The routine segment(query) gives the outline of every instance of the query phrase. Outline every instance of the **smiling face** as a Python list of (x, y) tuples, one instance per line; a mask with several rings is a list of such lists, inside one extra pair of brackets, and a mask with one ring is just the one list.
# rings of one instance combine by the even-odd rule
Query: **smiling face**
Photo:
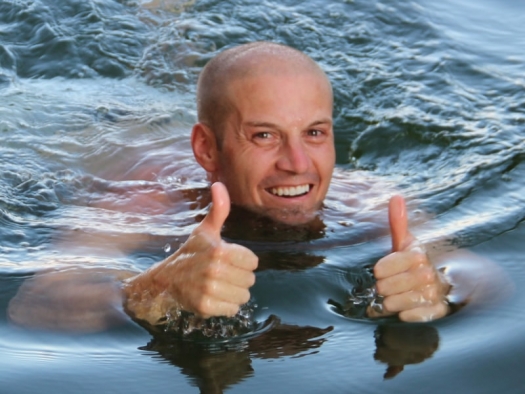
[(224, 182), (229, 192), (232, 203), (239, 205), (278, 221), (293, 225), (305, 223), (313, 219), (327, 192), (335, 162), (335, 154), (332, 124), (332, 94), (330, 85), (325, 76), (319, 72), (291, 69), (280, 72), (265, 72), (234, 79), (228, 88), (228, 96), (234, 108), (227, 118), (222, 131), (221, 149), (217, 151), (216, 165), (212, 173), (212, 180)]

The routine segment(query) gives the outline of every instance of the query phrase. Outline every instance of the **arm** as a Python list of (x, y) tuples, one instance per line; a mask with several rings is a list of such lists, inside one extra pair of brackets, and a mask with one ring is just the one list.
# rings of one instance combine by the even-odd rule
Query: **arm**
[(227, 243), (220, 238), (221, 227), (229, 213), (230, 205), (228, 194), (223, 184), (214, 184), (212, 188), (212, 206), (208, 215), (192, 233), (188, 240), (171, 256), (141, 273), (76, 268), (39, 274), (25, 281), (9, 304), (8, 315), (11, 321), (24, 327), (91, 332), (102, 330), (126, 320), (125, 312), (135, 319), (152, 325), (165, 323), (168, 314), (178, 310), (184, 310), (205, 317), (226, 315), (233, 316), (250, 297), (249, 289), (255, 282), (254, 272), (259, 259), (249, 250), (239, 245)]
[(87, 268), (70, 267), (55, 271), (41, 272), (23, 282), (14, 298), (10, 300), (7, 311), (8, 319), (17, 325), (28, 328), (80, 332), (97, 332), (122, 323), (128, 319), (122, 309), (122, 293), (119, 284), (121, 280), (136, 275), (136, 272), (121, 271), (102, 268)]
[(219, 316), (233, 316), (238, 312), (239, 306), (247, 302), (250, 297), (249, 288), (255, 283), (255, 276), (253, 272), (257, 267), (258, 259), (249, 249), (236, 244), (228, 244), (220, 238), (220, 230), (229, 213), (230, 205), (228, 193), (224, 185), (217, 183), (212, 186), (212, 206), (209, 213), (178, 251), (160, 263), (134, 277), (124, 281), (124, 303), (126, 311), (135, 319), (145, 321), (152, 325), (163, 323), (168, 314), (176, 310), (184, 310), (204, 317)]

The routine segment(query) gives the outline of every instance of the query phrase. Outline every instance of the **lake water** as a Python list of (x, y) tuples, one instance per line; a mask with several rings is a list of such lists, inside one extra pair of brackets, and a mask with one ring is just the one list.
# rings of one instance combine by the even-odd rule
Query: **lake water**
[[(137, 2), (105, 0), (0, 0), (0, 307), (3, 312), (24, 279), (41, 270), (67, 266), (144, 269), (178, 247), (208, 208), (205, 175), (193, 160), (187, 136), (195, 119), (194, 86), (200, 68), (222, 48), (255, 40), (279, 41), (305, 51), (321, 64), (334, 84), (337, 168), (322, 217), (326, 226), (319, 234), (283, 234), (284, 240), (244, 240), (260, 255), (262, 269), (252, 290), (257, 328), (251, 337), (208, 345), (154, 336), (133, 322), (99, 333), (77, 334), (22, 329), (9, 323), (4, 312), (0, 314), (0, 393), (176, 392), (419, 393), (522, 393), (525, 389), (524, 294), (525, 274), (525, 3), (511, 0), (416, 1), (312, 0), (158, 0)], [(508, 278), (494, 294), (511, 294), (496, 302), (466, 307), (454, 315), (429, 324), (402, 324), (392, 320), (374, 321), (341, 315), (329, 300), (343, 304), (351, 287), (366, 277), (366, 267), (388, 252), (386, 201), (396, 189), (409, 199), (411, 230), (430, 247), (464, 248), (494, 263)]]

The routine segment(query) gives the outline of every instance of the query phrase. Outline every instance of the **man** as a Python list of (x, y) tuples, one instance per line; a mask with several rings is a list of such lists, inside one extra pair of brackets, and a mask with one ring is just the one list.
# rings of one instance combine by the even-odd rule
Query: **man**
[[(253, 272), (257, 267), (257, 257), (247, 248), (221, 240), (221, 228), (229, 213), (230, 202), (291, 226), (306, 224), (315, 218), (327, 192), (335, 162), (332, 110), (333, 99), (331, 85), (326, 75), (315, 62), (304, 54), (291, 48), (273, 43), (256, 42), (225, 51), (209, 62), (202, 72), (197, 89), (198, 123), (193, 127), (191, 141), (196, 160), (207, 172), (212, 185), (212, 206), (207, 216), (180, 249), (164, 261), (137, 276), (124, 281), (125, 309), (136, 318), (154, 324), (162, 320), (171, 309), (181, 309), (206, 317), (221, 315), (233, 316), (250, 297), (249, 288), (256, 282)], [(389, 205), (394, 252), (378, 262), (374, 269), (377, 291), (384, 299), (383, 304), (369, 310), (369, 316), (398, 313), (401, 320), (424, 321), (446, 316), (448, 309), (446, 295), (449, 289), (407, 229), (407, 221), (403, 198), (394, 197)]]
[[(331, 85), (326, 75), (312, 59), (297, 50), (275, 43), (255, 42), (224, 51), (206, 65), (200, 76), (197, 89), (198, 123), (193, 126), (191, 141), (195, 159), (206, 171), (211, 182), (212, 205), (208, 214), (183, 245), (171, 256), (140, 274), (124, 279), (122, 289), (100, 291), (101, 297), (90, 306), (94, 309), (101, 308), (109, 301), (119, 303), (122, 296), (125, 311), (135, 319), (153, 325), (165, 323), (167, 317), (184, 310), (203, 317), (236, 315), (240, 306), (250, 299), (249, 289), (254, 283), (258, 259), (252, 251), (238, 244), (228, 243), (221, 239), (221, 229), (229, 213), (231, 203), (290, 226), (308, 226), (316, 217), (328, 190), (335, 162), (332, 110), (333, 101)], [(370, 317), (396, 314), (404, 321), (427, 321), (445, 316), (449, 310), (446, 296), (450, 286), (443, 280), (407, 228), (407, 218), (403, 199), (397, 195), (390, 201), (389, 214), (394, 252), (379, 261), (374, 268), (378, 298), (368, 311)], [(75, 273), (66, 273), (25, 290), (24, 286), (11, 303), (9, 314), (12, 320), (22, 325), (34, 325), (35, 312), (26, 308), (32, 295), (54, 287), (57, 282), (75, 283)], [(65, 298), (62, 291), (53, 300)]]

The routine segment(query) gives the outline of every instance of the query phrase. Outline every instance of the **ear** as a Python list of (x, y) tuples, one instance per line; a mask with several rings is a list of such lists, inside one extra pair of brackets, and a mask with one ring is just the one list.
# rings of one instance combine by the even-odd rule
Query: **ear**
[(212, 130), (207, 125), (200, 123), (198, 123), (193, 126), (191, 137), (191, 143), (195, 159), (208, 173), (212, 174), (218, 170), (218, 152), (216, 138)]

